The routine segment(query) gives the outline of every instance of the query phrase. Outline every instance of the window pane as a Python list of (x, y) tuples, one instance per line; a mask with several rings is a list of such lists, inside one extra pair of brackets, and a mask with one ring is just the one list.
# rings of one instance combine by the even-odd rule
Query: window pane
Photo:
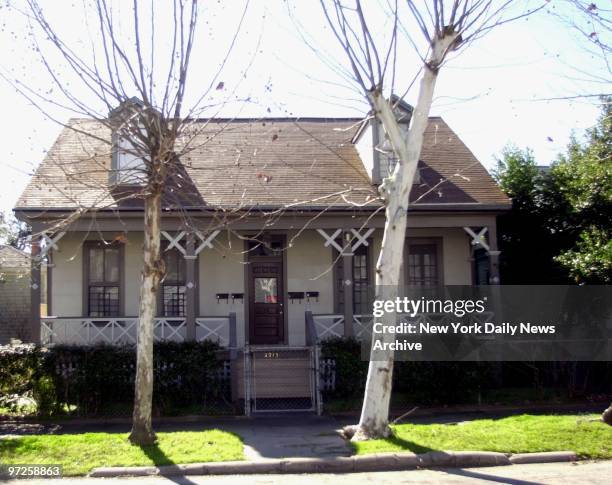
[(437, 246), (434, 244), (414, 244), (409, 246), (408, 265), (408, 284), (415, 286), (434, 286), (438, 284), (438, 275)]
[(119, 282), (119, 248), (104, 248), (105, 264), (105, 282), (110, 283), (114, 283)]
[(255, 303), (277, 303), (277, 278), (255, 278), (254, 281), (255, 291), (254, 289), (255, 297)]
[(91, 286), (89, 289), (89, 316), (98, 317), (110, 317), (119, 316), (119, 287), (101, 286)]
[(185, 286), (179, 285), (165, 285), (163, 288), (163, 316), (180, 317), (185, 316)]
[(89, 252), (89, 282), (104, 282), (104, 249), (100, 248), (91, 248)]

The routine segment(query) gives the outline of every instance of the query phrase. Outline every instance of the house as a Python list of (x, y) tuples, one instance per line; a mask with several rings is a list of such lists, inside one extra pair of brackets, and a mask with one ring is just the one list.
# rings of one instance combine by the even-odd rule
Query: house
[[(166, 276), (159, 291), (156, 339), (213, 339), (231, 350), (237, 395), (260, 410), (264, 399), (307, 397), (308, 406), (315, 407), (316, 379), (311, 378), (314, 342), (332, 336), (364, 337), (369, 319), (375, 263), (381, 244), (385, 213), (375, 199), (376, 187), (396, 162), (388, 153), (382, 128), (375, 120), (312, 118), (195, 120), (190, 151), (181, 157), (181, 173), (172, 174), (165, 193), (162, 219)], [(122, 144), (112, 153), (104, 141), (113, 138), (110, 128), (95, 120), (75, 119), (60, 134), (16, 204), (15, 214), (43, 236), (33, 244), (33, 254), (48, 265), (48, 317), (32, 316), (32, 338), (45, 343), (135, 343), (143, 237), (142, 202), (125, 196), (138, 181), (134, 176), (134, 158), (122, 157)], [(403, 277), (407, 285), (465, 285), (499, 283), (496, 217), (511, 205), (489, 174), (441, 117), (431, 117), (427, 128), (417, 178), (411, 193)], [(40, 300), (39, 270), (33, 265), (32, 302)], [(410, 107), (402, 105), (405, 120), (409, 122)], [(68, 227), (56, 225), (68, 217)]]
[(25, 341), (29, 338), (30, 304), (30, 255), (10, 245), (0, 245), (0, 345), (7, 344), (14, 339)]

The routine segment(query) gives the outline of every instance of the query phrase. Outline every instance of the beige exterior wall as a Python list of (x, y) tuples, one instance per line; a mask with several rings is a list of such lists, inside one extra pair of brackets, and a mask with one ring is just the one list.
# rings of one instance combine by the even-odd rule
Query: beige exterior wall
[(242, 346), (245, 340), (245, 302), (238, 300), (233, 304), (231, 298), (226, 302), (217, 302), (216, 293), (245, 293), (244, 282), (245, 268), (244, 242), (233, 234), (228, 237), (227, 233), (220, 233), (213, 242), (213, 248), (205, 248), (200, 252), (198, 260), (199, 286), (199, 316), (226, 316), (231, 312), (236, 312), (237, 340), (237, 345)]
[(82, 316), (83, 257), (82, 245), (84, 233), (66, 233), (58, 243), (58, 249), (53, 249), (53, 262), (54, 266), (51, 272), (51, 308), (54, 316)]
[[(291, 245), (286, 254), (286, 291), (297, 292), (319, 291), (319, 300), (292, 302), (287, 298), (285, 304), (289, 345), (305, 345), (305, 329), (304, 312), (308, 309), (317, 314), (334, 313), (333, 256), (331, 247), (324, 247), (324, 240), (315, 230), (307, 230), (296, 237), (296, 232), (287, 232), (287, 240)], [(214, 241), (213, 248), (206, 248), (200, 253), (198, 261), (198, 274), (199, 316), (225, 316), (232, 312), (236, 313), (238, 346), (244, 345), (246, 327), (245, 318), (248, 301), (217, 302), (216, 293), (247, 293), (244, 286), (246, 266), (243, 241), (236, 237), (221, 232)], [(54, 267), (52, 273), (52, 309), (55, 316), (82, 316), (83, 254), (82, 244), (85, 233), (68, 233), (58, 242), (59, 250), (54, 251)], [(428, 228), (424, 229), (409, 229), (408, 237), (441, 237), (443, 242), (444, 283), (448, 285), (471, 284), (471, 271), (469, 239), (462, 228)], [(136, 316), (138, 311), (140, 271), (142, 258), (142, 232), (128, 233), (128, 241), (125, 247), (125, 316)], [(382, 230), (378, 229), (372, 236), (372, 275), (382, 240)], [(91, 234), (87, 239), (95, 239), (97, 235)]]
[(287, 291), (298, 292), (319, 291), (318, 301), (312, 300), (292, 303), (289, 299), (285, 305), (287, 312), (289, 335), (289, 345), (305, 345), (305, 310), (310, 310), (316, 314), (328, 314), (334, 312), (333, 271), (332, 265), (333, 259), (331, 247), (324, 247), (324, 239), (315, 231), (303, 231), (299, 236), (294, 239), (296, 232), (288, 233), (288, 241), (292, 241), (292, 246), (288, 249), (286, 258), (287, 266)]

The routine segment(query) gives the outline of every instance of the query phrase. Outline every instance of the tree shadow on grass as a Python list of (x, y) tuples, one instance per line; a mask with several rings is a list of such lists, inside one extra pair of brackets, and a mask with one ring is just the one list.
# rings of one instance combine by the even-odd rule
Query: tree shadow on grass
[[(384, 442), (394, 446), (398, 448), (402, 451), (409, 451), (418, 454), (436, 451), (441, 451), (436, 449), (428, 447), (412, 441), (410, 441), (398, 436), (397, 434), (392, 434), (390, 437), (380, 440), (380, 442)], [(354, 442), (349, 442), (349, 443), (355, 453), (357, 449)]]
[[(133, 445), (139, 447), (148, 458), (153, 462), (154, 466), (167, 466), (178, 465), (169, 458), (156, 443), (152, 445)], [(196, 483), (183, 475), (162, 474), (162, 476), (168, 480), (180, 485), (196, 485)]]

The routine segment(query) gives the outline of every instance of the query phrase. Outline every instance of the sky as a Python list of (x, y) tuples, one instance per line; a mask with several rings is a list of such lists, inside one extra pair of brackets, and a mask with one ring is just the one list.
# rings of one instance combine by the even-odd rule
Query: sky
[[(610, 91), (610, 82), (593, 82), (592, 72), (602, 73), (602, 60), (584, 50), (582, 39), (553, 13), (568, 14), (565, 2), (552, 0), (544, 11), (495, 29), (450, 59), (441, 71), (431, 114), (442, 116), (485, 166), (491, 170), (504, 146), (510, 143), (533, 150), (538, 164), (549, 164), (564, 150), (573, 132), (579, 137), (597, 120), (598, 108), (595, 99), (566, 99), (580, 94)], [(193, 58), (189, 89), (195, 97), (212, 82), (224, 81), (224, 88), (211, 94), (209, 103), (215, 107), (203, 114), (207, 116), (360, 116), (369, 111), (362, 94), (351, 86), (340, 72), (346, 68), (344, 57), (327, 27), (317, 1), (252, 0), (246, 4), (238, 1), (207, 3), (200, 16), (201, 26)], [(0, 77), (0, 95), (5, 115), (0, 118), (0, 212), (12, 209), (34, 170), (61, 130), (61, 126), (47, 116), (65, 122), (73, 113), (45, 104), (44, 113), (15, 91), (14, 87)], [(16, 12), (0, 8), (0, 73), (39, 92), (47, 93), (51, 85), (37, 53), (30, 46), (26, 20)], [(41, 5), (47, 9), (50, 22), (75, 50), (86, 57), (93, 51), (89, 33), (93, 30), (91, 19), (82, 9), (89, 1), (41, 0)], [(402, 92), (414, 76), (418, 58), (406, 49), (397, 61), (398, 90)], [(51, 50), (45, 50), (45, 60), (54, 65), (67, 86), (82, 98), (95, 104), (89, 92), (78, 89), (78, 83)], [(160, 32), (154, 52), (161, 66), (168, 47), (168, 31)], [(126, 34), (125, 41), (130, 42), (130, 11), (119, 8), (117, 15)], [(386, 0), (367, 0), (367, 6), (374, 12), (384, 7)], [(405, 96), (409, 104), (416, 101), (416, 84)], [(161, 6), (156, 18), (163, 19), (168, 15)], [(55, 90), (47, 95), (58, 100), (59, 93)], [(384, 32), (385, 22), (381, 16), (380, 32)], [(240, 23), (239, 35), (233, 38)]]

